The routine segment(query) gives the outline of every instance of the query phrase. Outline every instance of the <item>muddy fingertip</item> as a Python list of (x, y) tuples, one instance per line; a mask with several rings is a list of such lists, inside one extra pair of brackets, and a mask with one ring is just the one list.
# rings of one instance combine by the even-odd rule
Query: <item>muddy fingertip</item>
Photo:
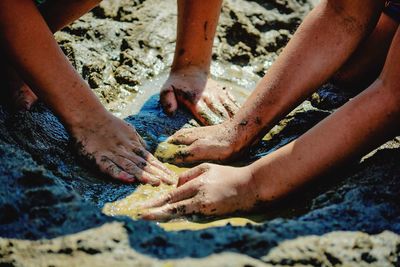
[(172, 89), (170, 90), (166, 90), (161, 92), (160, 95), (160, 103), (163, 110), (168, 116), (174, 116), (177, 110), (178, 106), (177, 102), (175, 98), (175, 95)]

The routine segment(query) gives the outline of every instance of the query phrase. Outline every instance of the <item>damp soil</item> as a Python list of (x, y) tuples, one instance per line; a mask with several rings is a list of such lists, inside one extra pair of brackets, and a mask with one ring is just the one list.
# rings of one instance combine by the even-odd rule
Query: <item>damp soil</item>
[[(400, 246), (400, 203), (397, 198), (400, 187), (400, 142), (397, 137), (358, 161), (336, 170), (276, 205), (263, 207), (251, 214), (235, 214), (228, 218), (190, 218), (164, 225), (135, 219), (134, 205), (150, 196), (161, 194), (166, 187), (156, 189), (135, 184), (127, 185), (113, 181), (83, 163), (72, 150), (69, 134), (47, 106), (39, 102), (28, 112), (14, 112), (4, 102), (0, 106), (0, 266), (130, 266), (134, 264), (144, 266), (288, 266), (325, 266), (350, 265), (395, 266), (399, 264)], [(120, 0), (104, 1), (90, 13), (56, 34), (56, 39), (71, 62), (87, 81), (104, 105), (112, 112), (137, 128), (154, 152), (166, 138), (182, 127), (197, 127), (198, 123), (184, 110), (179, 110), (174, 117), (168, 117), (161, 110), (157, 91), (172, 61), (175, 39), (176, 3), (172, 0)], [(314, 2), (305, 0), (261, 1), (227, 0), (223, 6), (213, 50), (212, 74), (215, 79), (241, 89), (237, 92), (248, 92), (267, 70)], [(253, 161), (295, 139), (350, 99), (354, 95), (327, 83), (283, 120), (242, 158), (234, 164), (244, 164)]]

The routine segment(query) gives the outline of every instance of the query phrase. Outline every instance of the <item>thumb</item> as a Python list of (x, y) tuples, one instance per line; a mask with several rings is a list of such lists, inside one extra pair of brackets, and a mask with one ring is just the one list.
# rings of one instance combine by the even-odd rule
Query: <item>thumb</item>
[(178, 105), (174, 92), (172, 85), (167, 87), (162, 89), (160, 95), (160, 102), (162, 107), (164, 111), (167, 115), (172, 115), (176, 112)]

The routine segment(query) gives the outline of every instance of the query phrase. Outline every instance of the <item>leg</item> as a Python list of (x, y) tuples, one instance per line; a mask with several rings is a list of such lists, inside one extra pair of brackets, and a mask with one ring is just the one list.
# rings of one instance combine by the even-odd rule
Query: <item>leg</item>
[(362, 43), (356, 51), (337, 73), (333, 76), (332, 81), (340, 87), (346, 89), (352, 88), (350, 89), (358, 91), (367, 87), (377, 78), (382, 69), (391, 43), (399, 23), (384, 13), (382, 13), (378, 23), (371, 35)]
[(211, 60), (212, 48), (213, 42), (221, 7), (222, 0), (214, 0), (205, 2), (194, 0), (178, 0), (178, 22), (177, 37), (174, 60), (169, 78), (162, 88), (160, 97), (163, 108), (169, 114), (174, 113), (180, 103), (191, 111), (195, 117), (205, 124), (214, 124), (218, 123), (234, 114), (238, 108), (236, 104), (225, 89), (209, 78), (209, 71)]
[[(40, 6), (40, 11), (48, 26), (53, 33), (63, 28), (96, 6), (101, 0), (49, 0)], [(8, 83), (7, 87), (8, 87), (10, 96), (13, 100), (13, 104), (16, 109), (25, 109), (29, 110), (32, 105), (37, 101), (37, 97), (23, 80), (19, 76), (14, 69), (6, 65), (4, 67)]]

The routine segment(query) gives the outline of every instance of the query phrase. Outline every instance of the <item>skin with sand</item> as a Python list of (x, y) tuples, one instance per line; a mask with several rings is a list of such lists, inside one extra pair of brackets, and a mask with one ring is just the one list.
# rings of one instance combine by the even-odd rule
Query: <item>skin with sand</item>
[[(90, 0), (74, 2), (66, 1), (48, 1), (37, 8), (32, 0), (26, 0), (17, 3), (13, 1), (3, 1), (1, 6), (0, 21), (0, 29), (4, 36), (2, 43), (2, 52), (8, 60), (2, 66), (12, 79), (9, 83), (10, 96), (14, 99), (15, 107), (29, 109), (39, 96), (51, 108), (70, 133), (77, 152), (82, 158), (110, 176), (125, 183), (141, 182), (158, 185), (162, 182), (170, 184), (173, 174), (146, 150), (146, 144), (133, 128), (107, 111), (96, 98), (86, 83), (68, 61), (51, 34), (78, 18), (97, 5), (99, 0)], [(228, 92), (209, 77), (212, 44), (216, 26), (222, 1), (214, 1), (212, 10), (197, 1), (178, 1), (179, 16), (178, 23), (178, 33), (175, 57), (172, 69), (168, 79), (161, 90), (161, 103), (167, 113), (172, 114), (177, 110), (178, 103), (186, 107), (203, 123), (207, 125), (219, 123), (232, 116), (238, 107)], [(18, 19), (22, 16), (23, 20)]]
[[(345, 68), (353, 65), (358, 66), (353, 73), (358, 75), (373, 74), (376, 79), (364, 91), (298, 139), (248, 166), (240, 168), (210, 164), (203, 164), (180, 175), (177, 189), (158, 199), (148, 202), (146, 208), (153, 208), (142, 217), (154, 220), (165, 220), (188, 214), (218, 215), (251, 209), (259, 202), (275, 202), (303, 186), (313, 179), (343, 163), (361, 156), (396, 135), (398, 129), (395, 125), (400, 115), (399, 106), (398, 70), (400, 65), (394, 60), (399, 56), (396, 48), (400, 41), (400, 33), (396, 22), (382, 13), (384, 3), (379, 1), (322, 1), (310, 14), (309, 14), (283, 52), (234, 118), (220, 125), (197, 129), (187, 129), (179, 131), (168, 142), (187, 146), (178, 149), (177, 153), (189, 156), (177, 158), (177, 162), (187, 162), (203, 160), (228, 160), (243, 151), (241, 150), (256, 141), (280, 119), (313, 92), (320, 85), (334, 75), (347, 62)], [(375, 66), (369, 67), (377, 62), (384, 62), (381, 73)], [(373, 61), (358, 65), (356, 61), (368, 57)], [(381, 50), (387, 51), (388, 55), (385, 62)], [(335, 78), (340, 80), (340, 75), (346, 76), (343, 69)], [(332, 43), (333, 39), (341, 42)]]

